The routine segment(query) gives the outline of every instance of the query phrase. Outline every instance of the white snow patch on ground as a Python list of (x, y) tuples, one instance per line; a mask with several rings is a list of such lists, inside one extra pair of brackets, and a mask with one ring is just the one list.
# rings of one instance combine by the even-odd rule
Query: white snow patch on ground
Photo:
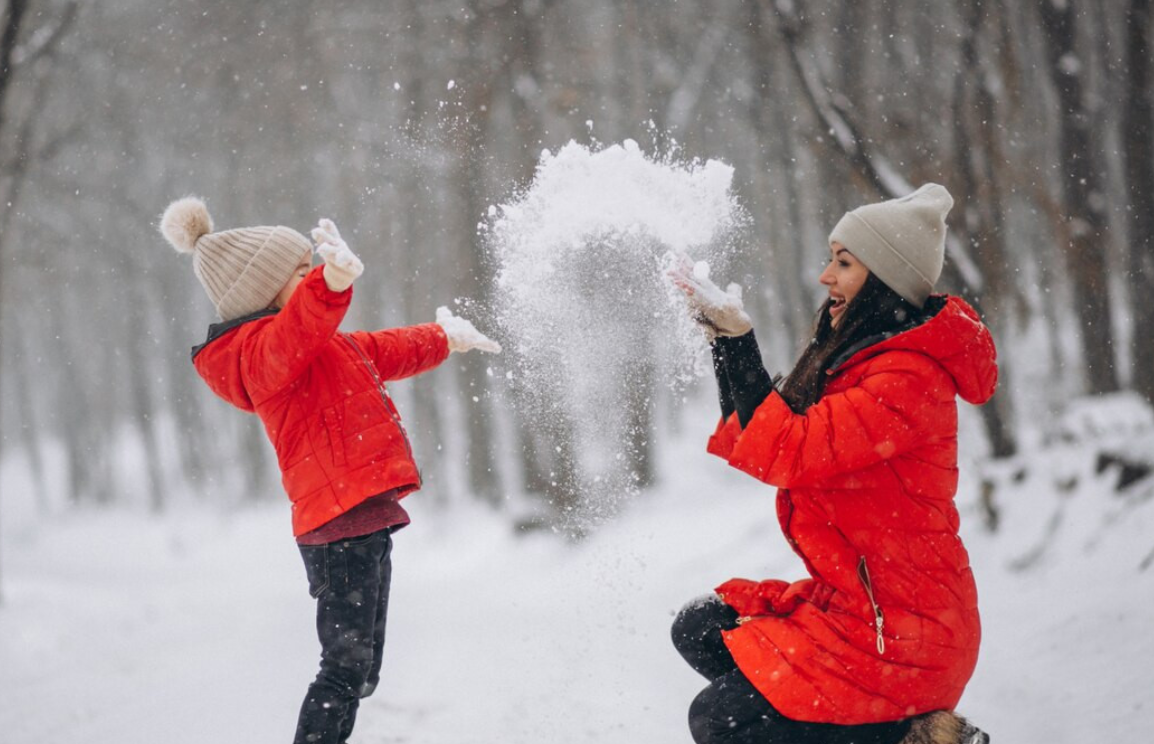
[[(574, 546), (546, 533), (515, 537), (501, 518), (477, 506), (437, 515), (420, 493), (407, 500), (415, 523), (397, 535), (389, 637), (382, 685), (362, 708), (355, 740), (360, 744), (425, 744), (690, 742), (684, 712), (703, 683), (675, 654), (667, 637), (675, 609), (730, 576), (797, 578), (802, 572), (774, 522), (772, 491), (700, 451), (710, 422), (704, 413), (686, 440), (666, 449), (659, 463), (664, 482), (583, 543)], [(187, 510), (156, 519), (119, 511), (79, 511), (36, 524), (7, 517), (20, 509), (20, 474), (5, 470), (0, 516), (4, 602), (0, 617), (0, 742), (128, 743), (290, 742), (300, 699), (315, 669), (316, 646), (303, 568), (290, 536), (287, 509), (268, 505), (225, 517)], [(979, 587), (984, 624), (982, 659), (960, 708), (1001, 742), (1143, 741), (1154, 728), (1154, 632), (1154, 568), (1140, 568), (1154, 547), (1154, 484), (1148, 479), (1117, 494), (1112, 470), (1096, 474), (1087, 448), (1064, 451), (1065, 471), (1078, 474), (1077, 484), (1060, 495), (1045, 452), (1023, 455), (1024, 477), (998, 487), (1003, 523), (994, 536), (981, 530), (975, 510), (977, 465), (964, 461), (960, 504)], [(1056, 521), (1045, 546), (1021, 569), (1022, 556), (1036, 547), (1040, 526)]]

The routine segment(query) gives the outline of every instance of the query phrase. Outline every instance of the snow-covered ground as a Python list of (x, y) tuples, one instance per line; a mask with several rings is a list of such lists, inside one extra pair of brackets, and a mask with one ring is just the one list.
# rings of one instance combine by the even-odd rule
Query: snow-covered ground
[[(359, 744), (422, 744), (691, 742), (685, 723), (686, 707), (703, 682), (681, 663), (668, 641), (669, 620), (682, 603), (732, 575), (797, 577), (801, 571), (773, 522), (772, 491), (701, 453), (701, 437), (664, 448), (662, 486), (645, 493), (617, 520), (577, 546), (548, 534), (514, 535), (502, 518), (480, 507), (462, 506), (435, 514), (419, 493), (408, 501), (415, 523), (397, 535), (394, 585), (384, 681), (362, 709), (355, 739)], [(84, 742), (92, 744), (243, 742), (258, 744), (291, 741), (299, 699), (315, 668), (315, 642), (303, 568), (289, 535), (286, 508), (270, 504), (227, 516), (205, 509), (176, 511), (157, 519), (126, 511), (82, 511), (31, 522), (20, 509), (19, 468), (8, 467), (2, 485), (3, 594), (0, 619), (0, 742)], [(977, 465), (967, 462), (959, 501), (981, 594), (985, 633), (979, 668), (960, 707), (1001, 742), (1056, 744), (1092, 741), (1145, 741), (1154, 726), (1154, 572), (1154, 509), (1154, 477), (1116, 493), (1113, 469), (1096, 474), (1086, 444), (1077, 442), (1023, 457), (1018, 466), (998, 472), (1002, 526), (993, 536), (981, 530), (976, 510)]]

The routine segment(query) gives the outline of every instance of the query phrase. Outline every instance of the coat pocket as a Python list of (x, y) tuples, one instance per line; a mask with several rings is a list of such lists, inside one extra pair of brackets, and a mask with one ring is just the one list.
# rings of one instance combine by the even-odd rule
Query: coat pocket
[(323, 410), (322, 415), (329, 441), (334, 465), (339, 466), (345, 466), (347, 459), (341, 417), (337, 406), (332, 406)]

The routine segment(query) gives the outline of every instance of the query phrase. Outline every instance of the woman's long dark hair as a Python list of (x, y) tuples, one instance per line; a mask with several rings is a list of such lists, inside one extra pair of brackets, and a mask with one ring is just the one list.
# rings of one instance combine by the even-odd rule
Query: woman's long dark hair
[(871, 272), (859, 292), (843, 311), (842, 320), (835, 329), (829, 312), (830, 300), (823, 303), (817, 314), (812, 340), (803, 351), (792, 371), (778, 386), (778, 391), (795, 412), (803, 412), (820, 399), (829, 376), (826, 372), (846, 351), (874, 337), (878, 337), (916, 324), (924, 318), (922, 312), (895, 292)]

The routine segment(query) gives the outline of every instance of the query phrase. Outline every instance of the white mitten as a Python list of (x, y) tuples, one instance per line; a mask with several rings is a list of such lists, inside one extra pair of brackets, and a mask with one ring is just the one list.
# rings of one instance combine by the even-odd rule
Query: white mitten
[(332, 220), (322, 218), (311, 232), (312, 238), (317, 245), (316, 252), (325, 262), (323, 273), (326, 284), (331, 291), (344, 292), (364, 270), (363, 263), (348, 247)]
[(447, 307), (441, 306), (436, 309), (436, 321), (444, 330), (448, 339), (450, 352), (466, 352), (474, 348), (489, 353), (500, 353), (502, 349), (498, 343), (490, 339), (475, 328), (470, 321), (453, 315)]
[(752, 323), (748, 314), (744, 311), (741, 286), (735, 283), (729, 284), (726, 290), (722, 290), (708, 277), (708, 265), (703, 263), (695, 265), (682, 255), (667, 272), (675, 285), (684, 292), (697, 321), (705, 328), (708, 336), (711, 329), (715, 335), (728, 336), (741, 336), (752, 330)]

